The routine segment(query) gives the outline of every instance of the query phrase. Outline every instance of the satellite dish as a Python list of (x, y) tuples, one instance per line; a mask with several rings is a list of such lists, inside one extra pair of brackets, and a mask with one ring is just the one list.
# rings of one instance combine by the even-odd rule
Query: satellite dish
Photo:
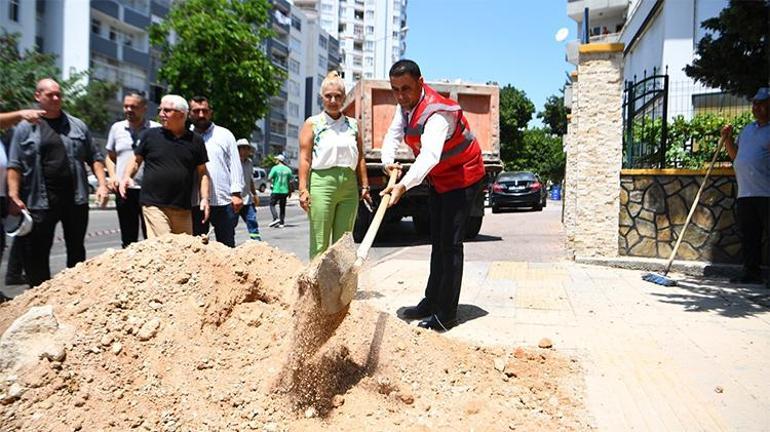
[(558, 30), (555, 35), (555, 40), (558, 42), (563, 42), (567, 38), (569, 34), (569, 30), (568, 29), (563, 27)]

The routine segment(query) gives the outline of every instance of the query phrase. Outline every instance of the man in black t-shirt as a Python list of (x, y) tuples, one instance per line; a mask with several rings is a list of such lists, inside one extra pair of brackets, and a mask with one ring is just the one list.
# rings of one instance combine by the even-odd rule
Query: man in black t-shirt
[(205, 163), (208, 161), (205, 145), (201, 136), (185, 128), (185, 121), (189, 108), (185, 99), (176, 95), (167, 95), (162, 98), (159, 110), (161, 127), (148, 129), (141, 134), (134, 151), (135, 157), (129, 163), (120, 184), (120, 194), (125, 197), (133, 177), (143, 162), (144, 170), (140, 200), (149, 238), (169, 233), (184, 233), (192, 235), (193, 231), (190, 204), (196, 172), (200, 178), (200, 209), (203, 214), (203, 222), (207, 221), (209, 216), (209, 178)]
[(17, 126), (11, 143), (8, 168), (8, 196), (12, 204), (11, 211), (29, 210), (34, 222), (32, 231), (22, 238), (22, 253), (25, 272), (30, 286), (35, 286), (50, 278), (49, 254), (53, 241), (56, 225), (61, 221), (67, 253), (67, 266), (72, 267), (86, 258), (84, 242), (88, 221), (88, 185), (85, 164), (90, 164), (99, 184), (96, 193), (97, 202), (104, 203), (108, 194), (105, 176), (104, 155), (91, 138), (89, 129), (81, 120), (62, 111), (62, 95), (60, 85), (52, 79), (43, 79), (36, 84), (35, 98), (41, 110), (46, 111), (36, 125), (24, 120)]

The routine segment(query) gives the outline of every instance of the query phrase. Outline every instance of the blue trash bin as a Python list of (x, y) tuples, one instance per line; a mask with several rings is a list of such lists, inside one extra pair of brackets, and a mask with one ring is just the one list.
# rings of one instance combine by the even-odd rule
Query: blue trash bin
[(560, 200), (561, 200), (561, 186), (559, 185), (553, 185), (550, 192), (550, 199), (555, 201)]

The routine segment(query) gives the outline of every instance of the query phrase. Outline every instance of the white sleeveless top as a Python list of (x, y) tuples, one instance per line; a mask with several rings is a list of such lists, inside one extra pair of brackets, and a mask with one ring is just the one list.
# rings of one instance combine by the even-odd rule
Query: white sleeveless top
[(346, 167), (355, 171), (359, 156), (357, 142), (358, 127), (355, 119), (342, 115), (336, 120), (331, 118), (325, 111), (309, 118), (313, 128), (313, 144), (311, 170), (321, 170), (336, 167)]

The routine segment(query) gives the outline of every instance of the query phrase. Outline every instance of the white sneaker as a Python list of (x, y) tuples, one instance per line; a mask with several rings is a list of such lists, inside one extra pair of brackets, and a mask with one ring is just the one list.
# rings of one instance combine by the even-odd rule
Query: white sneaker
[(275, 227), (279, 225), (281, 220), (275, 219), (267, 226), (271, 227)]
[(279, 228), (283, 228), (286, 226), (283, 224), (278, 224), (277, 227)]

